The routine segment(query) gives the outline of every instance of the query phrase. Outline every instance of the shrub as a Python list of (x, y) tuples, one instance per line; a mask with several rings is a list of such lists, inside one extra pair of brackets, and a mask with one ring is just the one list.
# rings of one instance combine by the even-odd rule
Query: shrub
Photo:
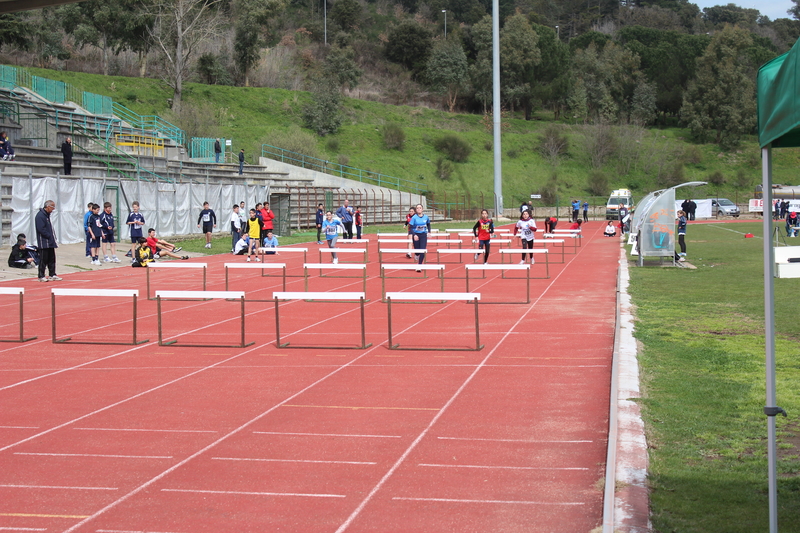
[(541, 191), (542, 199), (545, 205), (551, 206), (556, 205), (559, 187), (559, 180), (557, 172), (554, 171), (551, 175)]
[(436, 150), (444, 154), (449, 160), (456, 162), (463, 162), (467, 160), (472, 151), (471, 145), (459, 136), (455, 134), (448, 134), (434, 141), (433, 145)]
[(611, 127), (605, 124), (592, 125), (582, 126), (582, 133), (584, 137), (584, 141), (585, 153), (588, 158), (592, 168), (601, 168), (606, 162), (610, 158), (616, 153), (618, 145), (618, 139)]
[(744, 169), (739, 169), (736, 174), (734, 184), (736, 188), (743, 189), (749, 189), (752, 185), (752, 177), (748, 175)]
[(725, 183), (725, 177), (721, 171), (716, 171), (709, 174), (707, 178), (708, 182), (716, 186), (719, 186)]
[(591, 193), (596, 196), (605, 196), (608, 192), (608, 183), (609, 181), (607, 176), (604, 172), (597, 170), (593, 170), (589, 173), (588, 180), (588, 188)]
[(395, 149), (401, 151), (403, 150), (405, 141), (405, 134), (403, 128), (399, 125), (395, 123), (389, 123), (383, 126), (382, 131), (384, 143), (387, 149)]
[(509, 149), (506, 154), (509, 158), (514, 159), (515, 159), (519, 157), (519, 150), (517, 149)]
[(340, 145), (339, 139), (332, 137), (327, 140), (326, 144), (326, 148), (331, 152), (338, 152)]
[(330, 84), (322, 83), (315, 87), (312, 93), (312, 103), (306, 106), (304, 110), (304, 122), (306, 126), (314, 131), (321, 136), (336, 133), (341, 125), (342, 119), (340, 108), (341, 96), (338, 89)]
[(349, 162), (350, 162), (349, 156), (348, 156), (344, 154), (339, 154), (337, 157), (337, 161), (340, 165), (345, 166), (349, 166)]
[(677, 161), (667, 167), (665, 171), (659, 175), (659, 179), (658, 180), (661, 185), (665, 187), (671, 187), (684, 182), (685, 180), (684, 165), (679, 161)]
[(553, 166), (557, 166), (562, 156), (566, 155), (569, 148), (569, 142), (562, 126), (555, 124), (549, 124), (546, 128), (540, 138), (539, 146), (539, 150), (542, 156)]
[(484, 144), (484, 148), (485, 150), (490, 152), (493, 151), (493, 141), (485, 141)]
[(703, 162), (703, 155), (701, 150), (697, 146), (691, 145), (686, 147), (683, 153), (683, 159), (686, 164), (690, 164), (697, 165)]
[(272, 130), (262, 141), (263, 144), (267, 144), (283, 149), (313, 157), (324, 159), (324, 155), (320, 151), (317, 144), (317, 138), (312, 134), (295, 125), (287, 131)]
[(439, 179), (444, 180), (448, 180), (452, 175), (454, 171), (454, 164), (443, 157), (438, 157), (435, 163), (436, 167), (436, 175)]

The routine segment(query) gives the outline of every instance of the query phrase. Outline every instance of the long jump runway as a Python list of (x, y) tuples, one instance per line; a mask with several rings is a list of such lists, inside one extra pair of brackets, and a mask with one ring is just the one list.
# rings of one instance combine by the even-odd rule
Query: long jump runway
[[(602, 223), (589, 223), (579, 248), (568, 247), (564, 263), (552, 252), (549, 279), (532, 279), (530, 304), (479, 304), (481, 351), (461, 351), (476, 345), (474, 304), (461, 301), (392, 304), (393, 342), (408, 350), (389, 350), (387, 304), (382, 302), (376, 237), (370, 241), (365, 313), (366, 349), (360, 347), (361, 317), (358, 303), (291, 300), (280, 304), (280, 334), (289, 347), (277, 347), (274, 302), (245, 302), (245, 337), (250, 346), (239, 348), (158, 345), (156, 302), (146, 299), (145, 269), (120, 269), (67, 275), (62, 283), (14, 282), (25, 289), (25, 334), (38, 340), (0, 345), (0, 531), (143, 533), (242, 532), (587, 532), (601, 523), (611, 357), (613, 346), (618, 239), (602, 238)], [(51, 288), (139, 290), (137, 336), (150, 341), (141, 345), (52, 344)], [(237, 344), (242, 326), (240, 302), (195, 299), (162, 302), (164, 338), (195, 344)], [(69, 296), (58, 299), (58, 337), (71, 336), (73, 341), (127, 341), (131, 339), (132, 305), (129, 299)], [(470, 291), (481, 293), (482, 302), (524, 300), (525, 282), (492, 270), (470, 281)], [(266, 301), (283, 288), (280, 277), (261, 277), (258, 269), (231, 272), (230, 288)], [(202, 280), (197, 271), (153, 269), (150, 290), (201, 290)], [(348, 271), (331, 270), (309, 278), (309, 291), (363, 291), (363, 279)], [(440, 292), (439, 279), (411, 271), (385, 281), (387, 292)], [(245, 261), (223, 254), (193, 261), (208, 263), (207, 290), (225, 290), (224, 263)], [(0, 298), (0, 338), (19, 336), (17, 298)], [(445, 292), (465, 292), (464, 265), (445, 255)], [(289, 274), (302, 274), (302, 254), (283, 253), (268, 260), (286, 263)], [(285, 291), (305, 291), (303, 277), (288, 277)], [(308, 262), (317, 262), (317, 245), (309, 245)], [(531, 275), (545, 273), (540, 255)], [(490, 263), (501, 261), (495, 244)], [(341, 254), (340, 260), (354, 260), (358, 254)]]

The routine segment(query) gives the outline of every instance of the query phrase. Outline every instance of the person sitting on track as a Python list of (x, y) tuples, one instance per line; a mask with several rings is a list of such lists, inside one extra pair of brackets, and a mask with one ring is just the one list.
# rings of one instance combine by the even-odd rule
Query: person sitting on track
[(152, 248), (148, 244), (148, 240), (143, 237), (138, 238), (138, 245), (134, 252), (132, 267), (146, 267), (146, 265), (154, 260), (154, 253)]
[(277, 238), (273, 235), (273, 230), (267, 230), (266, 236), (263, 243), (263, 248), (270, 249), (264, 253), (267, 255), (275, 255), (278, 247), (278, 242)]
[(613, 224), (613, 222), (609, 220), (607, 223), (607, 225), (604, 229), (604, 236), (607, 237), (615, 237), (616, 235), (616, 229)]
[[(244, 255), (249, 252), (250, 242), (250, 237), (248, 233), (244, 232), (237, 241), (234, 246), (233, 255)], [(248, 261), (249, 261), (249, 256), (247, 257)]]
[(164, 256), (177, 259), (188, 260), (190, 256), (180, 256), (173, 252), (181, 250), (183, 248), (177, 247), (171, 243), (157, 238), (155, 229), (151, 227), (148, 231), (148, 237), (146, 238), (147, 244), (154, 253), (153, 258), (158, 259)]

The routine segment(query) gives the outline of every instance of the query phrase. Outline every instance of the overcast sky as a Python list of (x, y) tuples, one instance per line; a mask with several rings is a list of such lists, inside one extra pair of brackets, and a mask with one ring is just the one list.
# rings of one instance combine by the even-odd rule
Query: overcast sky
[(762, 15), (766, 15), (772, 20), (779, 18), (792, 18), (787, 14), (787, 10), (795, 4), (790, 0), (696, 0), (689, 0), (699, 6), (701, 10), (706, 7), (710, 7), (716, 5), (726, 5), (731, 2), (744, 8), (751, 8), (758, 9)]

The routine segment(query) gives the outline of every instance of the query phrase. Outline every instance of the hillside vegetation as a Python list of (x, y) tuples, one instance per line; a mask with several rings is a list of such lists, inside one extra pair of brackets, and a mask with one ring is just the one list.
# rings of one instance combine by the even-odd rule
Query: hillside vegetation
[[(349, 165), (419, 182), (435, 193), (469, 191), (473, 196), (485, 193), (490, 206), (493, 187), (492, 137), (481, 116), (347, 99), (343, 101), (344, 122), (339, 132), (322, 138), (303, 128), (302, 107), (310, 101), (309, 92), (187, 84), (185, 99), (196, 135), (232, 138), (234, 149), (245, 148), (249, 162), (256, 162), (263, 142), (335, 161), (347, 161)], [(550, 192), (552, 199), (539, 205), (553, 205), (556, 191), (563, 206), (569, 197), (605, 196), (611, 188), (630, 187), (638, 197), (651, 190), (684, 181), (700, 180), (716, 182), (693, 192), (694, 197), (719, 195), (741, 200), (751, 197), (754, 185), (760, 181), (761, 155), (754, 137), (746, 137), (738, 150), (723, 153), (715, 144), (692, 144), (688, 130), (677, 128), (642, 128), (634, 126), (601, 126), (556, 124), (551, 114), (540, 112), (531, 120), (507, 118), (502, 140), (504, 196), (506, 207), (517, 205), (532, 193)], [(32, 68), (34, 74), (69, 82), (81, 89), (107, 95), (142, 114), (158, 113), (170, 118), (169, 89), (156, 79), (113, 77)], [(796, 184), (800, 150), (775, 150), (774, 183)], [(452, 162), (434, 148), (435, 142), (451, 132), (467, 142), (472, 150), (465, 162)], [(569, 144), (564, 154), (555, 158), (542, 155), (542, 138), (554, 124), (561, 129)], [(402, 150), (386, 148), (383, 131), (387, 124), (397, 124), (406, 135)], [(437, 174), (437, 161), (443, 158), (452, 167), (452, 175), (444, 178)]]

